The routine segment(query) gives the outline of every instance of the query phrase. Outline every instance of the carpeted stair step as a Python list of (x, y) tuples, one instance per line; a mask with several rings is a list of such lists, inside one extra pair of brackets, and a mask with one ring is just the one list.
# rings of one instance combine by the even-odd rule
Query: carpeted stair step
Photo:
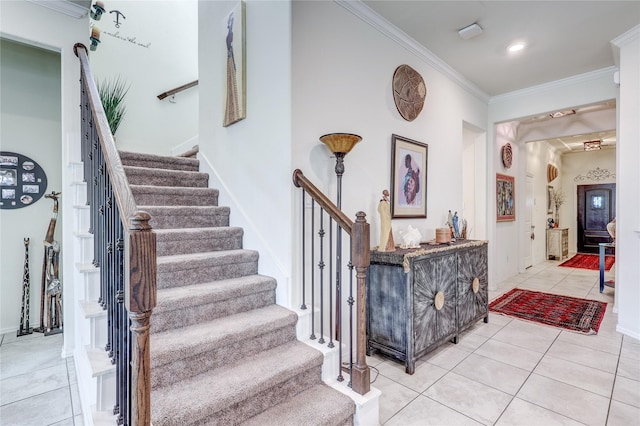
[(258, 260), (259, 256), (257, 251), (241, 249), (237, 250), (218, 251), (181, 255), (161, 256), (157, 257), (157, 289), (182, 286), (250, 275), (258, 273)]
[(151, 206), (139, 205), (138, 209), (148, 212), (152, 217), (150, 224), (154, 229), (198, 228), (229, 226), (230, 207), (208, 206)]
[(123, 166), (129, 185), (177, 186), (178, 187), (200, 187), (204, 188), (208, 187), (208, 174), (194, 171), (179, 171), (131, 166)]
[(275, 289), (277, 284), (274, 278), (255, 274), (247, 276), (186, 286), (163, 289), (158, 290), (158, 303), (153, 312), (153, 318), (151, 322), (151, 332), (155, 333), (164, 331), (174, 328), (185, 327), (223, 317), (275, 304)]
[(143, 205), (166, 206), (170, 205), (177, 206), (183, 206), (187, 205), (194, 206), (217, 206), (219, 192), (217, 189), (202, 187), (186, 187), (164, 186), (140, 185), (130, 185), (135, 201), (137, 205)]
[(157, 255), (160, 256), (224, 250), (242, 249), (243, 228), (235, 227), (221, 226), (223, 227), (195, 228), (171, 229), (155, 229), (157, 244)]
[(270, 407), (288, 400), (307, 389), (320, 383), (321, 367), (323, 357), (321, 353), (303, 343), (295, 340), (291, 342), (234, 363), (235, 359), (233, 355), (228, 359), (229, 366), (212, 370), (189, 379), (180, 381), (169, 386), (153, 389), (151, 399), (152, 423), (156, 426), (184, 425), (191, 424), (224, 425), (238, 424), (262, 412)]
[(243, 426), (346, 426), (353, 425), (353, 416), (355, 412), (355, 406), (351, 398), (324, 384), (318, 384), (286, 401), (271, 408), (241, 424)]
[(151, 154), (134, 153), (123, 151), (119, 151), (121, 161), (124, 166), (131, 166), (174, 170), (193, 171), (199, 171), (199, 160), (193, 158), (189, 158), (169, 156), (162, 156)]
[(151, 384), (152, 388), (167, 386), (217, 368), (227, 368), (231, 360), (240, 360), (295, 340), (295, 326), (297, 319), (296, 313), (274, 304), (270, 306), (240, 313), (190, 326), (171, 330), (152, 335), (151, 344), (154, 349), (151, 359), (152, 377)]

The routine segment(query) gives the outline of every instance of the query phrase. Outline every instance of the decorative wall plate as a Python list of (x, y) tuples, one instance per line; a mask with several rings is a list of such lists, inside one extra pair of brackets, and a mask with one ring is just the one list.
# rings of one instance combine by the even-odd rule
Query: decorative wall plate
[(408, 65), (404, 64), (398, 67), (394, 72), (392, 88), (394, 100), (397, 110), (404, 119), (408, 121), (413, 121), (420, 113), (423, 107), (427, 92), (426, 86), (423, 79), (419, 73)]
[(510, 168), (512, 164), (513, 154), (512, 147), (510, 143), (506, 143), (502, 148), (502, 160), (503, 164), (506, 168)]

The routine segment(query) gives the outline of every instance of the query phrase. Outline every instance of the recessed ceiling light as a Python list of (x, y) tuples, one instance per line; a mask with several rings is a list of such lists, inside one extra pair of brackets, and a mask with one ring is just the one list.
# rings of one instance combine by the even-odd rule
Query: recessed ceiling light
[(526, 43), (521, 41), (520, 41), (510, 44), (507, 49), (509, 51), (507, 52), (514, 53), (522, 50), (526, 47)]

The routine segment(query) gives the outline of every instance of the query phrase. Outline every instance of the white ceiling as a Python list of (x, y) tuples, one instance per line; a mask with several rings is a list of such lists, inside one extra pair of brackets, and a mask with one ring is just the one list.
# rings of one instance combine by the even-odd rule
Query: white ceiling
[[(611, 40), (622, 34), (640, 23), (640, 1), (436, 1), (364, 0), (366, 5), (425, 47), (488, 95), (493, 96), (609, 67), (615, 65)], [(464, 41), (458, 34), (458, 30), (474, 23), (479, 24), (483, 29), (482, 35)], [(518, 54), (507, 54), (506, 47), (515, 40), (527, 41), (528, 47)]]
[[(610, 67), (616, 65), (611, 41), (640, 23), (640, 1), (437, 1), (363, 0), (364, 4), (419, 43), (490, 97)], [(598, 139), (602, 140), (603, 149), (614, 148), (616, 143), (615, 128), (605, 132), (595, 132), (544, 140), (560, 152), (583, 151), (583, 142)], [(604, 103), (576, 109), (577, 114), (552, 120), (579, 120), (582, 114), (595, 109), (615, 108), (615, 102)], [(464, 41), (458, 34), (459, 30), (476, 22), (484, 31), (478, 36)], [(516, 54), (507, 54), (506, 47), (514, 41), (525, 41), (528, 48)], [(551, 118), (542, 112), (540, 116), (532, 117), (520, 122), (543, 126)]]

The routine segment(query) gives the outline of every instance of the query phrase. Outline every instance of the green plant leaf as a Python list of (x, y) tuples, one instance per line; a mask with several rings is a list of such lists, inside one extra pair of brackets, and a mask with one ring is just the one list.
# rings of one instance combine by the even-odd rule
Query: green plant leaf
[(106, 79), (97, 84), (99, 95), (112, 133), (114, 136), (126, 113), (126, 107), (124, 103), (124, 100), (130, 86), (119, 76), (112, 79)]

